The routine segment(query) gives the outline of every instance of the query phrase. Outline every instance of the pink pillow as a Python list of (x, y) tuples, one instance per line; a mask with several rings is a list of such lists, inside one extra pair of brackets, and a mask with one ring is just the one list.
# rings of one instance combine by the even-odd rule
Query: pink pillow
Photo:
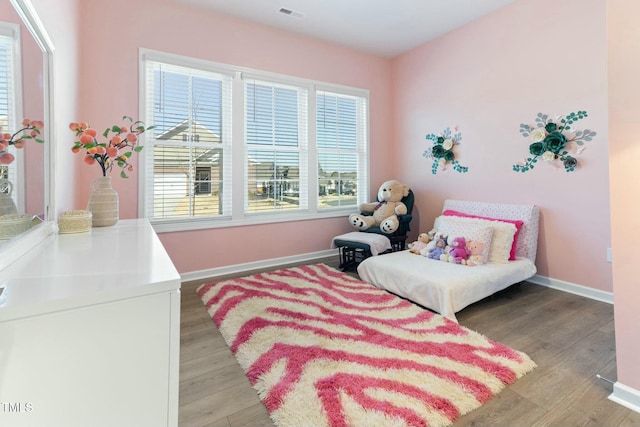
[(514, 238), (511, 249), (509, 260), (515, 260), (516, 258), (517, 244), (520, 231), (524, 223), (522, 220), (515, 220), (492, 218), (486, 217), (469, 214), (453, 210), (445, 210), (441, 215), (448, 216), (454, 216), (474, 218), (487, 220), (504, 222), (513, 224), (516, 228), (516, 232)]

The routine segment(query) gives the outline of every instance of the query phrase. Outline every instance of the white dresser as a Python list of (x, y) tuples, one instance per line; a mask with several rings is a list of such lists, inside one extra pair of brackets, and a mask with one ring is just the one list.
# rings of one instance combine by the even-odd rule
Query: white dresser
[(44, 242), (0, 273), (0, 286), (6, 286), (6, 299), (0, 306), (0, 427), (147, 427), (177, 426), (180, 328), (180, 276), (147, 219), (121, 220), (114, 227), (94, 228), (90, 233), (49, 236)]

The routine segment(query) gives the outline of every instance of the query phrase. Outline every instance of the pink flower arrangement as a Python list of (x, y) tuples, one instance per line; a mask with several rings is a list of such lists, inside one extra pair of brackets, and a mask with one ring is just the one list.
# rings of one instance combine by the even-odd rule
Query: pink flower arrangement
[(115, 125), (105, 130), (102, 135), (108, 141), (103, 143), (97, 141), (97, 131), (85, 122), (77, 123), (73, 122), (69, 124), (69, 129), (75, 133), (77, 138), (72, 149), (73, 153), (85, 152), (84, 162), (90, 165), (97, 163), (101, 168), (103, 176), (107, 176), (107, 172), (111, 172), (115, 164), (122, 169), (120, 175), (123, 179), (128, 177), (125, 171), (132, 172), (135, 168), (128, 162), (134, 152), (138, 153), (144, 148), (138, 144), (138, 136), (148, 130), (153, 129), (153, 126), (146, 127), (142, 121), (134, 121), (130, 116), (123, 116), (122, 120), (130, 123), (121, 126)]
[(15, 160), (15, 156), (7, 151), (8, 147), (12, 145), (19, 149), (24, 147), (24, 144), (29, 140), (33, 140), (39, 143), (45, 142), (40, 137), (41, 130), (44, 126), (43, 122), (39, 120), (32, 120), (25, 118), (22, 122), (22, 128), (14, 133), (3, 133), (0, 126), (0, 164), (8, 165)]

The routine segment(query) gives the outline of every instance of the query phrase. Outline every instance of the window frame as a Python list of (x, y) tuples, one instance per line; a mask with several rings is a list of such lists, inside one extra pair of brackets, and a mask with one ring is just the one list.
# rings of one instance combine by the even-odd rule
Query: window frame
[[(9, 105), (7, 129), (3, 129), (3, 132), (13, 133), (17, 130), (24, 114), (23, 110), (22, 75), (22, 46), (20, 24), (0, 21), (0, 35), (11, 39), (11, 51), (12, 61), (11, 74), (11, 89), (8, 90), (9, 101)], [(9, 150), (15, 157), (14, 161), (8, 165), (4, 165), (8, 171), (8, 180), (12, 182), (13, 188), (12, 197), (19, 212), (24, 212), (25, 208), (25, 160), (24, 151), (11, 146)]]
[[(149, 160), (150, 150), (140, 151), (138, 181), (140, 190), (138, 200), (139, 213), (148, 219), (157, 232), (168, 232), (264, 224), (341, 217), (354, 212), (359, 204), (369, 201), (369, 149), (370, 143), (369, 116), (370, 106), (368, 90), (242, 67), (141, 48), (139, 52), (139, 97), (140, 119), (153, 126), (153, 118), (147, 116), (146, 93), (146, 60), (223, 74), (233, 75), (231, 108), (232, 120), (231, 150), (224, 156), (230, 156), (231, 168), (230, 183), (241, 183), (231, 185), (231, 216), (204, 217), (154, 218), (147, 216), (147, 191), (154, 186), (145, 181), (146, 171), (153, 159)], [(306, 125), (307, 156), (305, 160), (307, 197), (305, 208), (289, 212), (283, 211), (265, 213), (245, 212), (245, 198), (248, 175), (246, 164), (248, 149), (245, 143), (245, 96), (244, 87), (246, 78), (290, 86), (305, 87), (307, 92)], [(365, 121), (362, 145), (362, 156), (358, 170), (358, 188), (356, 205), (331, 208), (318, 208), (318, 153), (316, 145), (316, 91), (330, 92), (363, 98), (364, 110), (362, 117)]]

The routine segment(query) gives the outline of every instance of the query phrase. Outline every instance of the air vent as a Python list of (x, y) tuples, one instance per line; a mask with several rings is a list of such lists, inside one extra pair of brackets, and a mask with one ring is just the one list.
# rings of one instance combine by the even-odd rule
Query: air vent
[(304, 16), (304, 14), (297, 12), (291, 10), (283, 7), (281, 7), (278, 12), (288, 16), (290, 16), (298, 18), (303, 18)]

